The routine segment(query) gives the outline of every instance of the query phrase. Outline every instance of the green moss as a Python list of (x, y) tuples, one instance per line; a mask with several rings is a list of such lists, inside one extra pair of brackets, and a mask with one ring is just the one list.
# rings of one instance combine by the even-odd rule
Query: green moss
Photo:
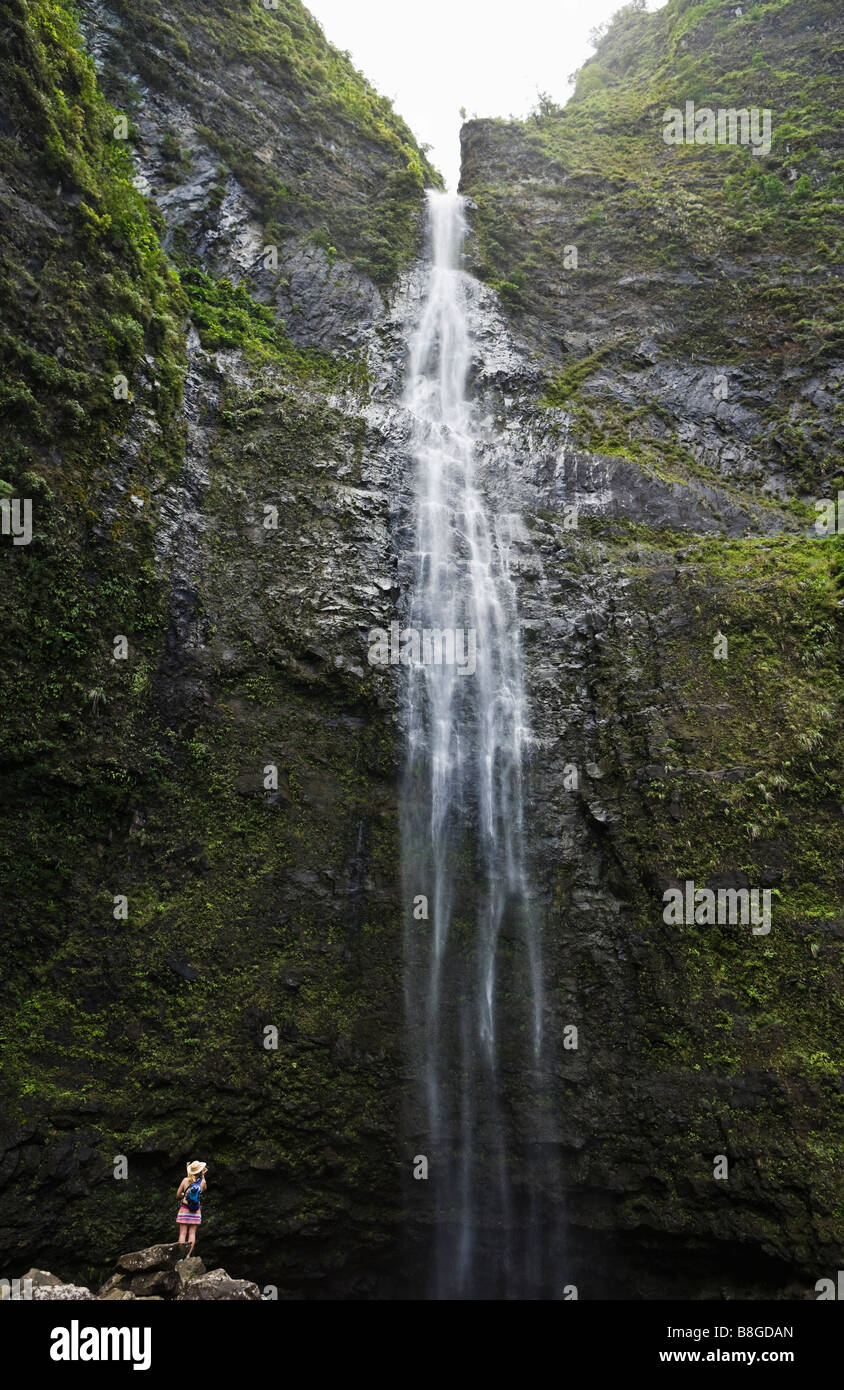
[[(136, 393), (153, 362), (153, 379), (144, 389), (144, 404), (155, 412), (161, 428), (145, 445), (162, 467), (173, 467), (179, 448), (177, 414), (180, 405), (184, 355), (180, 321), (184, 305), (160, 249), (144, 201), (131, 185), (131, 165), (123, 143), (113, 138), (114, 113), (97, 90), (92, 62), (81, 52), (77, 31), (65, 10), (44, 0), (27, 6), (13, 0), (8, 9), (3, 40), (16, 51), (6, 95), (22, 138), (0, 140), (0, 166), (11, 186), (32, 197), (54, 216), (23, 227), (10, 208), (0, 271), (4, 301), (10, 306), (0, 343), (6, 422), (0, 436), (0, 451), (11, 477), (43, 453), (39, 447), (58, 440), (66, 443), (70, 459), (84, 454), (93, 435), (107, 451), (126, 418), (126, 405), (113, 399), (113, 377), (122, 372)], [(35, 298), (41, 307), (38, 341), (32, 341), (30, 306)]]
[[(63, 1274), (107, 1270), (118, 1252), (159, 1236), (170, 1169), (181, 1172), (186, 1142), (214, 1151), (229, 1193), (213, 1224), (217, 1247), (260, 1270), (267, 1243), (242, 1242), (243, 1215), (264, 1172), (274, 1228), (287, 1237), (281, 1270), (332, 1265), (338, 1251), (378, 1246), (397, 1179), (391, 1143), (370, 1136), (387, 1129), (397, 1057), (394, 755), (369, 667), (361, 680), (356, 647), (342, 670), (311, 650), (319, 590), (302, 579), (319, 548), (319, 575), (351, 541), (342, 506), (330, 530), (323, 514), (339, 455), (359, 469), (363, 422), (328, 404), (327, 396), (366, 384), (361, 363), (295, 349), (274, 314), (242, 288), (186, 265), (178, 279), (166, 266), (152, 217), (129, 183), (126, 153), (111, 146), (112, 117), (62, 7), (11, 2), (4, 34), (17, 58), (2, 55), (21, 143), (0, 144), (7, 185), (0, 263), (11, 306), (2, 347), (4, 359), (3, 493), (33, 499), (32, 545), (3, 549), (4, 645), (0, 726), (5, 778), (0, 870), (11, 888), (4, 904), (5, 933), (13, 933), (1, 987), (4, 1113), (29, 1126), (43, 1169), (12, 1180), (3, 1209), (34, 1259), (29, 1207), (35, 1191)], [(197, 604), (198, 649), (173, 651), (173, 579), (161, 557), (162, 498), (182, 475), (184, 436), (180, 410), (185, 330), (192, 319), (207, 352), (237, 350), (241, 365), (209, 418), (202, 605)], [(71, 1221), (49, 1173), (51, 1157), (68, 1135), (87, 1155)], [(362, 822), (367, 828), (367, 869), (378, 890), (349, 894), (350, 913), (338, 918), (323, 883), (347, 884)], [(251, 539), (263, 499), (279, 505), (280, 531), (261, 548)], [(273, 799), (260, 789), (261, 770), (270, 759), (280, 766), (281, 794)], [(190, 1087), (199, 1048), (215, 1111)], [(126, 1188), (110, 1177), (115, 1152), (131, 1156)], [(111, 379), (120, 370), (129, 378), (132, 402), (114, 400)], [(262, 1048), (265, 1023), (280, 1027), (278, 1053)], [(129, 660), (112, 660), (116, 634), (129, 637)], [(198, 975), (191, 983), (172, 968), (187, 955)], [(128, 922), (114, 918), (114, 895), (129, 898)], [(360, 976), (377, 982), (378, 1014)], [(22, 217), (17, 198), (45, 213)]]
[[(257, 302), (244, 285), (235, 285), (228, 279), (217, 280), (195, 267), (182, 270), (180, 279), (190, 307), (191, 318), (198, 331), (202, 345), (206, 350), (239, 349), (259, 363), (271, 361), (283, 366), (290, 375), (299, 379), (315, 378), (332, 385), (361, 386), (367, 380), (364, 363), (313, 351), (297, 349), (287, 335), (283, 324), (272, 309)], [(255, 409), (254, 398), (250, 398), (250, 409)], [(228, 415), (229, 422), (234, 424), (234, 416)]]
[[(471, 122), (463, 129), (466, 190), (475, 202), (476, 270), (496, 288), (521, 325), (540, 338), (552, 362), (563, 358), (563, 369), (549, 389), (548, 400), (574, 411), (580, 440), (604, 452), (619, 452), (596, 442), (618, 434), (592, 398), (589, 383), (599, 353), (628, 321), (647, 322), (653, 304), (661, 356), (722, 370), (727, 364), (777, 382), (776, 399), (764, 408), (764, 424), (753, 444), (761, 466), (789, 473), (796, 489), (820, 495), (842, 463), (840, 406), (821, 405), (804, 390), (808, 377), (840, 359), (844, 333), (833, 268), (842, 258), (841, 165), (835, 113), (841, 106), (840, 41), (831, 0), (749, 5), (741, 15), (717, 0), (697, 6), (673, 0), (654, 14), (625, 6), (601, 41), (595, 58), (582, 69), (575, 94), (562, 112), (545, 103), (526, 122)], [(688, 101), (713, 108), (755, 106), (773, 111), (771, 152), (759, 158), (744, 146), (665, 145), (663, 113)], [(591, 324), (588, 345), (571, 347), (567, 331), (582, 322)], [(578, 247), (577, 269), (566, 265), (566, 245)]]
[[(115, 0), (114, 10), (122, 17), (121, 45), (131, 54), (131, 66), (152, 88), (177, 97), (193, 111), (197, 132), (221, 160), (221, 177), (233, 172), (264, 224), (270, 241), (319, 234), (342, 255), (386, 287), (419, 245), (423, 187), (441, 185), (441, 180), (405, 123), (353, 65), (348, 55), (337, 51), (326, 40), (320, 26), (297, 0), (282, 0), (271, 9), (254, 0), (175, 0), (168, 8), (179, 29), (161, 23), (158, 5), (149, 0)], [(225, 96), (195, 76), (205, 66), (222, 68), (230, 78)], [(138, 98), (132, 82), (120, 82), (113, 72), (106, 78), (128, 111)], [(233, 74), (248, 67), (265, 95), (261, 105)], [(261, 111), (273, 110), (286, 139), (276, 147)], [(339, 130), (343, 130), (344, 156), (354, 166), (348, 175), (331, 147)], [(305, 168), (290, 152), (308, 150)]]
[(541, 403), (552, 408), (563, 408), (575, 399), (582, 384), (594, 374), (608, 353), (609, 349), (604, 349), (569, 364), (565, 370), (556, 375), (546, 388), (544, 397)]
[[(622, 719), (612, 721), (615, 739), (622, 735), (632, 762), (656, 764), (656, 772), (621, 791), (620, 855), (641, 877), (638, 891), (639, 927), (650, 951), (643, 990), (665, 998), (659, 982), (666, 954), (680, 964), (682, 988), (674, 1006), (661, 1005), (661, 1039), (647, 1046), (649, 1065), (702, 1067), (729, 1074), (770, 1067), (782, 1074), (837, 1074), (843, 1065), (841, 997), (844, 944), (823, 925), (844, 922), (840, 867), (844, 844), (839, 813), (843, 748), (836, 714), (842, 694), (840, 603), (842, 548), (840, 540), (783, 540), (727, 541), (716, 539), (683, 543), (683, 566), (673, 583), (674, 607), (685, 616), (661, 645), (659, 670), (648, 673), (670, 695), (658, 719), (636, 709), (613, 673), (611, 650), (602, 647), (606, 705), (618, 700)], [(754, 939), (747, 927), (667, 926), (661, 921), (660, 884), (692, 878), (699, 887), (726, 870), (745, 874), (752, 887), (773, 874), (771, 934)], [(637, 606), (649, 612), (657, 596), (646, 566), (636, 571)], [(728, 660), (713, 659), (713, 639), (718, 631), (728, 637)], [(633, 660), (647, 666), (647, 655), (634, 639)], [(645, 736), (650, 747), (635, 746)]]

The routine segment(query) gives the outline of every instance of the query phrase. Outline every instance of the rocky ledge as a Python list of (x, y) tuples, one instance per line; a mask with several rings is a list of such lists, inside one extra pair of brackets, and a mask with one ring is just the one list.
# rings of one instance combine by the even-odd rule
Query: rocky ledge
[(121, 1255), (114, 1271), (96, 1293), (83, 1286), (63, 1283), (58, 1277), (46, 1271), (30, 1269), (19, 1283), (20, 1296), (38, 1301), (59, 1300), (80, 1300), (97, 1301), (138, 1300), (149, 1301), (260, 1300), (258, 1285), (246, 1280), (232, 1278), (221, 1267), (208, 1271), (200, 1258), (188, 1256), (184, 1245), (173, 1243), (158, 1245)]

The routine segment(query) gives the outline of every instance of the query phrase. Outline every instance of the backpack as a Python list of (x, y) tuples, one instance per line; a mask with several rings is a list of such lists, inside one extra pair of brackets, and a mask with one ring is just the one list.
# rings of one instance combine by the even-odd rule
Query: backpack
[(184, 1200), (189, 1212), (194, 1213), (198, 1211), (200, 1206), (201, 1190), (201, 1180), (197, 1180), (191, 1184), (184, 1196)]

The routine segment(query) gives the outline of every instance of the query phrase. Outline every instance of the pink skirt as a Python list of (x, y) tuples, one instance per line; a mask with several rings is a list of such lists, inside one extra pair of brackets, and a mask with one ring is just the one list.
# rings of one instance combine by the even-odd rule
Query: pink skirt
[(201, 1210), (194, 1213), (190, 1212), (186, 1205), (182, 1204), (177, 1215), (177, 1222), (180, 1224), (190, 1224), (197, 1225), (201, 1223)]

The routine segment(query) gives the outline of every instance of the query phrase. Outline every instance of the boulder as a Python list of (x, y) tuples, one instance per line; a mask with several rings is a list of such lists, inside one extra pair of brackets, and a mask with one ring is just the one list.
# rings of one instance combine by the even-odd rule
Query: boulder
[(88, 1301), (96, 1301), (96, 1297), (88, 1288), (71, 1284), (60, 1284), (54, 1285), (42, 1285), (32, 1289), (32, 1300), (37, 1301), (69, 1300)]
[(177, 1272), (173, 1270), (153, 1270), (134, 1276), (128, 1286), (131, 1292), (138, 1297), (159, 1296), (173, 1296), (181, 1286)]
[(223, 1269), (217, 1269), (191, 1279), (177, 1296), (179, 1301), (189, 1300), (194, 1301), (217, 1300), (239, 1301), (252, 1300), (260, 1301), (261, 1296), (257, 1285), (247, 1280), (232, 1279)]
[(205, 1275), (206, 1271), (203, 1261), (198, 1257), (189, 1257), (179, 1262), (176, 1272), (180, 1288), (184, 1287), (193, 1279)]
[(132, 1275), (149, 1271), (174, 1269), (179, 1259), (183, 1248), (177, 1243), (168, 1243), (154, 1246), (120, 1255), (117, 1264), (117, 1271)]
[(48, 1271), (31, 1269), (24, 1278), (31, 1281), (31, 1297), (36, 1300), (132, 1301), (213, 1300), (252, 1301), (261, 1300), (258, 1286), (247, 1280), (231, 1278), (224, 1269), (208, 1272), (202, 1260), (195, 1256), (181, 1258), (186, 1248), (174, 1243), (127, 1253), (119, 1257), (117, 1268), (93, 1294), (87, 1287), (66, 1283)]
[(23, 1276), (24, 1282), (29, 1281), (33, 1287), (57, 1287), (62, 1285), (62, 1280), (58, 1277), (49, 1272), (32, 1268)]
[(98, 1297), (105, 1297), (113, 1292), (122, 1291), (128, 1291), (129, 1285), (129, 1276), (116, 1272), (111, 1274), (98, 1291)]

